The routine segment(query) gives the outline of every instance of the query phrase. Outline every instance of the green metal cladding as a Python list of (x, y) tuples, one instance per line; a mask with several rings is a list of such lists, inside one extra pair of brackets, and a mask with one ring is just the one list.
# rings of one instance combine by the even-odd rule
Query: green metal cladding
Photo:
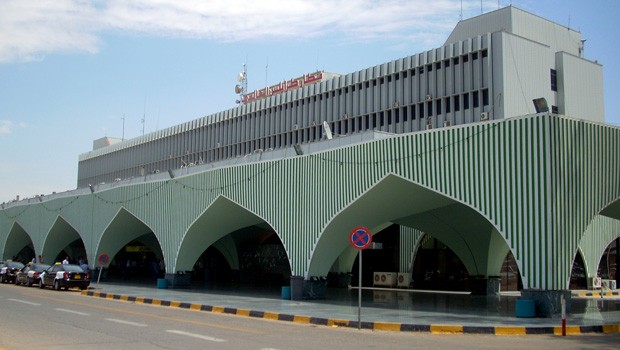
[[(160, 244), (168, 273), (186, 269), (189, 262), (182, 259), (192, 246), (207, 244), (239, 227), (264, 222), (278, 234), (288, 255), (292, 274), (308, 276), (326, 272), (335, 260), (348, 249), (348, 229), (363, 224), (375, 231), (392, 222), (415, 222), (417, 218), (442, 208), (455, 208), (455, 217), (460, 215), (458, 208), (467, 208), (491, 229), (483, 235), (477, 236), (465, 229), (459, 233), (475, 263), (478, 256), (493, 254), (494, 244), (482, 244), (478, 237), (499, 237), (512, 252), (518, 264), (526, 288), (567, 289), (572, 263), (579, 248), (585, 253), (587, 264), (595, 264), (606, 244), (619, 235), (619, 210), (603, 210), (615, 206), (620, 197), (620, 128), (557, 116), (536, 115), (418, 132), (302, 156), (216, 169), (168, 180), (117, 187), (112, 189), (23, 205), (13, 205), (0, 212), (0, 250), (5, 258), (30, 239), (36, 253), (45, 252), (48, 236), (60, 222), (74, 229), (84, 243), (90, 262), (99, 254), (131, 241), (113, 242), (127, 238), (133, 233), (127, 229), (115, 237), (111, 231), (121, 230), (120, 214), (135, 217), (135, 231), (153, 232)], [(422, 233), (415, 230), (401, 230), (402, 241), (400, 267), (405, 268)], [(492, 268), (480, 267), (479, 272), (487, 275)], [(479, 255), (475, 249), (488, 249)], [(498, 259), (489, 257), (487, 265)]]

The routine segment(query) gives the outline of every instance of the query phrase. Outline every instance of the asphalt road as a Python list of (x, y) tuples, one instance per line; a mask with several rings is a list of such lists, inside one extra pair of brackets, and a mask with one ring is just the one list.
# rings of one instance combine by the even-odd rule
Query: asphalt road
[(544, 335), (526, 336), (462, 335), (438, 335), (423, 333), (384, 332), (299, 324), (149, 305), (82, 296), (78, 291), (59, 291), (0, 284), (0, 349), (133, 349), (241, 349), (245, 350), (302, 349), (500, 349), (617, 349), (620, 342), (620, 334), (584, 335), (563, 337)]

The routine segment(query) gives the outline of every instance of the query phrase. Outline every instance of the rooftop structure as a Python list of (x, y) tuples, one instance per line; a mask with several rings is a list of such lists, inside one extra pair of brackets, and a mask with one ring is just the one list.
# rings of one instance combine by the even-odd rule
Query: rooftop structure
[(78, 187), (151, 174), (198, 164), (211, 163), (279, 149), (291, 149), (295, 145), (319, 142), (326, 138), (325, 125), (337, 136), (377, 131), (398, 134), (507, 118), (545, 111), (600, 122), (604, 121), (602, 66), (583, 57), (582, 38), (578, 32), (511, 6), (470, 19), (459, 22), (445, 44), (441, 47), (344, 75), (310, 74), (300, 88), (282, 89), (283, 83), (270, 87), (246, 95), (245, 103), (237, 107), (80, 155), (78, 174)]

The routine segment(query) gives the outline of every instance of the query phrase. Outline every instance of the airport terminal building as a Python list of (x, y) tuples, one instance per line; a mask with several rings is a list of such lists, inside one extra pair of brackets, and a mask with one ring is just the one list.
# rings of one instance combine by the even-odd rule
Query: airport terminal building
[[(348, 243), (348, 231), (363, 225), (383, 240), (383, 252), (374, 251), (374, 266), (365, 267), (370, 280), (393, 273), (411, 274), (446, 273), (453, 258), (463, 266), (470, 288), (490, 293), (497, 292), (496, 276), (500, 276), (510, 254), (523, 289), (568, 290), (577, 261), (585, 277), (596, 277), (602, 257), (613, 247), (616, 255), (620, 233), (620, 128), (604, 124), (602, 65), (584, 58), (584, 40), (579, 32), (511, 6), (459, 22), (442, 47), (348, 74), (316, 72), (243, 95), (240, 106), (143, 136), (106, 145), (80, 155), (77, 190), (3, 204), (0, 220), (0, 249), (4, 258), (42, 256), (52, 260), (60, 254), (85, 255), (94, 268), (97, 256), (104, 253), (118, 260), (128, 260), (136, 246), (152, 255), (147, 258), (164, 262), (167, 279), (180, 280), (179, 272), (201, 269), (200, 278), (209, 279), (225, 270), (232, 275), (303, 277), (311, 287), (316, 280), (352, 273), (358, 252)], [(447, 248), (443, 263), (423, 261), (430, 246), (435, 253)], [(604, 272), (609, 280), (618, 278), (614, 268)]]

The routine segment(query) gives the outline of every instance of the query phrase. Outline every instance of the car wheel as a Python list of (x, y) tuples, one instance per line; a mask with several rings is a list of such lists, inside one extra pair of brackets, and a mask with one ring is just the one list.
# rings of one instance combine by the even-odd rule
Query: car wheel
[(2, 275), (0, 277), (0, 283), (5, 283), (5, 277), (6, 276)]
[(55, 279), (54, 284), (54, 289), (56, 290), (60, 290), (60, 285), (57, 279), (56, 281)]
[(45, 286), (43, 282), (43, 279), (40, 279), (39, 282), (39, 288), (43, 289)]

